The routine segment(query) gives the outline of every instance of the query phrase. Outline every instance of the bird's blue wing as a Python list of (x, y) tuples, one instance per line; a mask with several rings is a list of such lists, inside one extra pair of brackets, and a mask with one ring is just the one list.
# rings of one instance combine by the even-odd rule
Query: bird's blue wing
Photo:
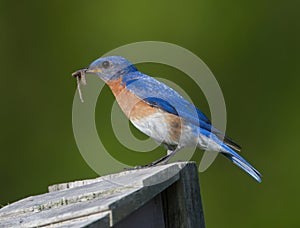
[(182, 117), (186, 120), (197, 126), (202, 126), (206, 128), (210, 128), (211, 124), (210, 120), (198, 109), (175, 91), (163, 83), (158, 81), (155, 79), (139, 72), (134, 72), (127, 75), (123, 78), (123, 83), (125, 83), (127, 89), (141, 99), (142, 99), (149, 103), (155, 103), (155, 106), (161, 109), (170, 113), (175, 114)]
[(148, 97), (143, 99), (146, 103), (153, 107), (155, 107), (163, 110), (169, 113), (176, 115), (178, 115), (178, 113), (175, 107), (172, 106), (169, 102), (164, 100), (160, 98), (154, 97)]

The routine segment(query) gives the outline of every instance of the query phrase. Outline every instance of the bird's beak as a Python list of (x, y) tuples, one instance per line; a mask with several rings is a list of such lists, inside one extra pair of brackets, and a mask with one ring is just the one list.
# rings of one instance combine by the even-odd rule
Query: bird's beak
[(83, 74), (88, 73), (94, 74), (99, 73), (103, 72), (102, 71), (101, 69), (95, 69), (83, 68), (81, 69), (80, 69), (72, 73), (72, 76), (76, 78), (78, 77), (80, 78)]
[(102, 73), (102, 70), (98, 68), (94, 69), (88, 69), (88, 67), (85, 71), (85, 73), (93, 73), (91, 74), (95, 73), (93, 74), (98, 73)]

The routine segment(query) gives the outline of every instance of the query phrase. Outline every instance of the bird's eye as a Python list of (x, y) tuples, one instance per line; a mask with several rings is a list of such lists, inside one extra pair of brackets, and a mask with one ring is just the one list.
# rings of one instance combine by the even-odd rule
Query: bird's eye
[(110, 62), (109, 61), (106, 61), (102, 62), (102, 66), (105, 70), (106, 69), (110, 67)]

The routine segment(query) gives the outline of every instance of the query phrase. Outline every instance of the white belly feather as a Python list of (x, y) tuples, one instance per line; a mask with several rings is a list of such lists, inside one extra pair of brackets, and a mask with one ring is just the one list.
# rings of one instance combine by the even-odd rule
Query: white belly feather
[(131, 118), (131, 122), (132, 122), (134, 126), (144, 133), (152, 138), (159, 143), (163, 142), (167, 144), (174, 145), (180, 145), (182, 147), (198, 144), (198, 136), (194, 135), (191, 127), (183, 124), (182, 122), (181, 127), (179, 131), (180, 136), (176, 140), (172, 135), (172, 126), (168, 122), (164, 113), (165, 112), (156, 112), (141, 119), (137, 119)]
[(160, 142), (164, 141), (164, 139), (169, 137), (169, 129), (168, 125), (164, 119), (164, 114), (160, 112), (157, 112), (153, 114), (148, 116), (147, 116), (142, 119), (136, 119), (132, 118), (131, 121), (133, 125), (145, 134), (149, 136), (155, 140), (156, 141)]

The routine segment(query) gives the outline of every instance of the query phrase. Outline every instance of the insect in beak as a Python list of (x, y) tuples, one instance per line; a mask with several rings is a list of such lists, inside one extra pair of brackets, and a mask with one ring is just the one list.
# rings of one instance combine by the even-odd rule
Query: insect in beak
[(80, 69), (72, 73), (72, 76), (76, 78), (77, 82), (77, 87), (80, 99), (82, 103), (84, 102), (82, 94), (80, 87), (81, 83), (82, 85), (86, 85), (86, 79), (85, 74), (87, 70), (87, 68), (83, 68), (81, 69)]

